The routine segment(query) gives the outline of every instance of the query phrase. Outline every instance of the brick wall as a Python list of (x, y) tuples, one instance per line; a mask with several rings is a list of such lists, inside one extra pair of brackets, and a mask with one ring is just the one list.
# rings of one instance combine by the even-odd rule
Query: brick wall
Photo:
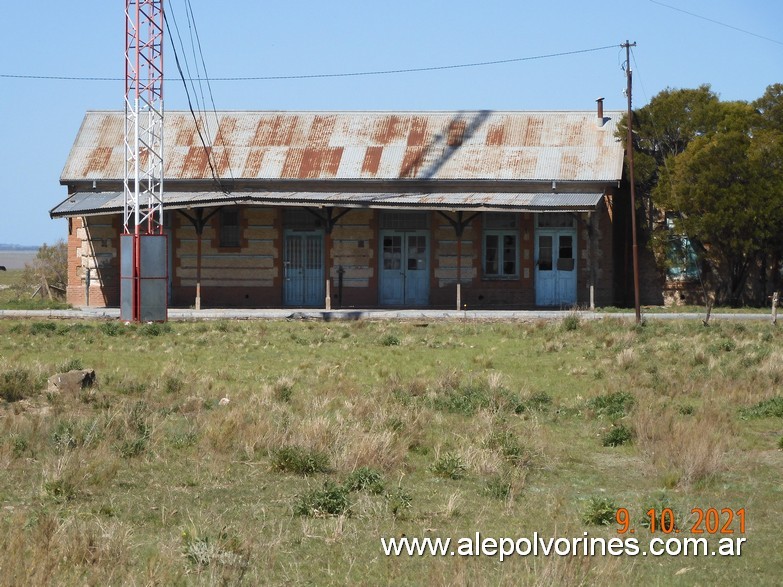
[(78, 307), (88, 305), (87, 278), (89, 269), (89, 305), (95, 307), (119, 306), (119, 279), (120, 273), (119, 250), (120, 216), (93, 216), (91, 217), (77, 217), (69, 220), (68, 250), (68, 282), (66, 296), (68, 303)]
[[(240, 246), (228, 249), (220, 247), (218, 214), (208, 221), (201, 234), (201, 307), (281, 307), (283, 302), (282, 252), (283, 248), (283, 210), (273, 208), (243, 207), (240, 216), (242, 232)], [(334, 307), (376, 307), (379, 299), (378, 254), (379, 212), (374, 210), (352, 210), (339, 219), (332, 232), (324, 237), (326, 271), (331, 281), (331, 296)], [(472, 219), (463, 232), (461, 248), (462, 303), (470, 308), (526, 308), (535, 306), (535, 215), (531, 213), (518, 214), (519, 276), (508, 280), (484, 277), (482, 267), (483, 228), (481, 215)], [(68, 301), (75, 306), (86, 305), (86, 271), (91, 270), (90, 306), (119, 306), (119, 251), (120, 215), (71, 219), (68, 241), (69, 269)], [(577, 302), (583, 306), (589, 304), (590, 284), (594, 282), (596, 305), (610, 305), (615, 301), (616, 275), (612, 255), (625, 249), (617, 243), (611, 196), (607, 196), (593, 215), (580, 214), (577, 226)], [(452, 224), (440, 214), (432, 213), (430, 217), (430, 306), (438, 308), (456, 308), (458, 238)], [(195, 304), (198, 236), (192, 222), (180, 213), (172, 212), (169, 244), (174, 247), (172, 275), (172, 306), (188, 307)], [(342, 273), (342, 300), (339, 299), (339, 269)]]
[[(252, 207), (242, 207), (240, 214), (241, 237), (239, 247), (224, 248), (220, 246), (219, 212), (209, 219), (201, 234), (201, 295), (202, 307), (272, 307), (281, 305), (281, 274), (279, 264), (275, 261), (280, 257), (281, 245), (281, 224), (280, 211), (276, 209)], [(182, 214), (172, 213), (172, 222), (174, 253), (172, 283), (172, 306), (189, 306), (195, 303), (197, 278), (198, 234), (192, 222)], [(205, 216), (213, 211), (208, 209)]]
[[(335, 307), (339, 304), (343, 307), (369, 307), (377, 305), (378, 268), (377, 263), (376, 212), (371, 210), (352, 210), (341, 218), (327, 237), (329, 244), (329, 274), (332, 286), (332, 302)], [(342, 268), (342, 300), (339, 299), (339, 272)]]
[(594, 299), (596, 306), (604, 306), (613, 305), (615, 296), (614, 264), (612, 258), (614, 248), (612, 218), (610, 212), (611, 196), (605, 196), (599, 204), (597, 209), (593, 214), (583, 213), (578, 216), (578, 238), (579, 242), (578, 263), (577, 304), (584, 307), (589, 306), (590, 300), (590, 287), (592, 283), (594, 290)]

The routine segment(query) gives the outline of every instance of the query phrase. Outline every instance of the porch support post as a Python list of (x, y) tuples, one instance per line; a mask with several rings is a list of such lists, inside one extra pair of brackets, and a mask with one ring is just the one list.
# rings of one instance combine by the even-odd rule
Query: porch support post
[(324, 255), (324, 268), (326, 280), (326, 296), (324, 302), (326, 310), (331, 310), (330, 282), (331, 278), (331, 262), (332, 240), (332, 229), (336, 226), (337, 222), (351, 210), (350, 208), (345, 209), (335, 215), (335, 207), (324, 208), (325, 214), (316, 209), (309, 207), (305, 209), (324, 223), (325, 232)]
[(588, 234), (588, 252), (589, 274), (590, 308), (591, 311), (595, 311), (595, 288), (597, 271), (596, 264), (595, 235), (596, 231), (595, 222), (596, 216), (591, 210), (588, 214), (587, 230)]
[(204, 208), (196, 208), (193, 216), (182, 210), (178, 211), (189, 220), (194, 227), (196, 234), (197, 246), (196, 269), (196, 282), (195, 307), (196, 311), (201, 309), (201, 281), (202, 259), (202, 244), (203, 230), (209, 220), (223, 208), (218, 207), (204, 217)]
[(475, 213), (468, 218), (464, 218), (464, 211), (455, 211), (456, 219), (453, 218), (441, 211), (437, 211), (441, 216), (447, 220), (454, 229), (457, 240), (457, 263), (456, 270), (457, 274), (456, 283), (456, 309), (460, 310), (462, 305), (461, 302), (461, 280), (462, 274), (461, 270), (462, 258), (462, 238), (465, 228), (477, 217), (482, 213), (480, 212)]
[(196, 272), (196, 283), (195, 306), (195, 310), (201, 310), (201, 280), (202, 258), (202, 240), (203, 226), (202, 229), (197, 229), (197, 249)]
[[(456, 310), (461, 310), (461, 270), (462, 248), (462, 230), (457, 235), (457, 274), (456, 297)], [(463, 214), (459, 211), (458, 216), (460, 216)]]
[(457, 222), (455, 227), (455, 231), (457, 238), (457, 273), (456, 296), (456, 310), (459, 311), (461, 306), (461, 279), (462, 249), (462, 237), (464, 232), (463, 213), (462, 211), (457, 211)]

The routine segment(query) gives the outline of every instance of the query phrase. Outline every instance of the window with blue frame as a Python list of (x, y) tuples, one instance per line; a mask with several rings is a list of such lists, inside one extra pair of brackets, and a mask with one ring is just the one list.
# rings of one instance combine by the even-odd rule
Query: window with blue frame
[(666, 254), (668, 262), (667, 274), (669, 278), (680, 280), (695, 280), (699, 279), (698, 257), (688, 237), (681, 234), (677, 234), (674, 222), (672, 218), (667, 218), (666, 225), (670, 232), (668, 245)]

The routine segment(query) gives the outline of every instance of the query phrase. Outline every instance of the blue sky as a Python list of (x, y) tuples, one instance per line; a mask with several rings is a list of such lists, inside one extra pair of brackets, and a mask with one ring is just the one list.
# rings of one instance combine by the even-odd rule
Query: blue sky
[[(707, 82), (726, 100), (754, 100), (772, 83), (783, 82), (783, 2), (768, 0), (553, 0), (533, 3), (516, 0), (449, 1), (397, 0), (391, 2), (290, 0), (285, 2), (190, 0), (210, 77), (281, 76), (421, 68), (531, 57), (611, 46), (599, 51), (491, 66), (391, 75), (299, 80), (212, 82), (213, 95), (217, 109), (262, 110), (581, 110), (594, 108), (596, 98), (603, 95), (607, 109), (625, 109), (622, 41), (634, 41), (634, 107), (642, 106), (663, 88), (691, 88)], [(49, 0), (42, 2), (5, 2), (0, 40), (0, 170), (5, 181), (3, 193), (4, 213), (0, 215), (0, 242), (36, 245), (66, 237), (66, 222), (50, 220), (47, 211), (67, 196), (58, 179), (85, 110), (122, 109), (124, 86), (121, 81), (56, 81), (5, 77), (15, 75), (120, 78), (124, 73), (124, 2), (93, 0), (71, 3)], [(187, 109), (187, 103), (174, 64), (172, 45), (166, 44), (165, 109)], [(165, 5), (177, 22), (188, 49), (190, 42), (184, 0), (172, 0)]]

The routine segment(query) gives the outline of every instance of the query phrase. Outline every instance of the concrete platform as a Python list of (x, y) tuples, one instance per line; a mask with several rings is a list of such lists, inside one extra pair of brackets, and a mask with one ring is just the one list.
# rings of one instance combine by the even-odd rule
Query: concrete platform
[[(560, 320), (573, 313), (573, 310), (548, 310), (508, 311), (502, 310), (471, 310), (465, 311), (417, 309), (353, 309), (331, 310), (281, 308), (277, 309), (187, 309), (169, 308), (168, 317), (170, 321), (229, 320), (310, 320), (331, 321), (372, 320), (486, 320), (520, 321)], [(0, 318), (99, 319), (119, 319), (120, 308), (80, 308), (65, 310), (0, 310)], [(734, 313), (712, 312), (710, 321), (771, 321), (771, 313)], [(704, 313), (643, 312), (643, 320), (704, 320)], [(601, 319), (635, 320), (635, 312), (593, 312), (586, 310), (577, 312), (579, 317), (586, 320)]]

